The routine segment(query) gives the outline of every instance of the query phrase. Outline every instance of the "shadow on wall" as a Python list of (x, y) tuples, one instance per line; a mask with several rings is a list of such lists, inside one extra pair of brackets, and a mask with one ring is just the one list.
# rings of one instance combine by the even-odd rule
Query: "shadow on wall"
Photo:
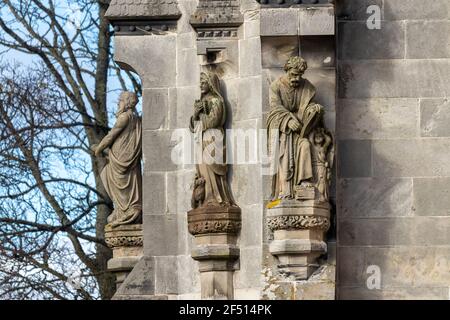
[[(400, 98), (401, 94), (392, 85), (395, 80), (393, 59), (404, 59), (404, 34), (403, 25), (381, 20), (381, 29), (368, 29), (367, 24), (368, 15), (366, 10), (371, 5), (379, 5), (381, 18), (383, 14), (382, 0), (364, 0), (360, 1), (342, 0), (336, 3), (337, 8), (338, 88), (337, 115), (337, 213), (337, 299), (382, 299), (390, 296), (383, 287), (383, 275), (381, 274), (381, 290), (370, 290), (367, 285), (371, 264), (383, 268), (387, 262), (387, 255), (376, 254), (378, 247), (395, 242), (394, 228), (395, 220), (389, 220), (385, 223), (378, 223), (379, 218), (387, 218), (396, 214), (398, 201), (408, 200), (411, 195), (404, 192), (404, 185), (393, 184), (388, 178), (375, 177), (373, 170), (375, 158), (378, 166), (390, 166), (389, 161), (379, 154), (374, 155), (373, 141), (385, 138), (391, 134), (401, 130), (403, 123), (408, 127), (416, 128), (415, 115), (416, 106), (406, 101), (388, 98)], [(402, 204), (408, 211), (408, 201)]]

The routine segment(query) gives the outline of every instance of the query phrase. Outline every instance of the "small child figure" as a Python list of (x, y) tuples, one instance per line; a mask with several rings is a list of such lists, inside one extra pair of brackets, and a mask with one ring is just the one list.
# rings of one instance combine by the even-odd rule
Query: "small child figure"
[(309, 139), (312, 149), (312, 163), (314, 174), (315, 185), (320, 195), (319, 201), (329, 201), (329, 194), (328, 189), (331, 182), (331, 171), (333, 163), (334, 153), (334, 148), (332, 145), (332, 135), (322, 127), (318, 127), (310, 133)]

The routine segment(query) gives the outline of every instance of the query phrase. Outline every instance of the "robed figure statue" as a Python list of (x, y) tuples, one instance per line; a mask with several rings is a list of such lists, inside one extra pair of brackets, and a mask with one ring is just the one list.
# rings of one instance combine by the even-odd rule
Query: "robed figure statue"
[(141, 141), (142, 129), (141, 118), (136, 112), (135, 108), (138, 102), (137, 94), (130, 92), (123, 92), (120, 96), (115, 125), (95, 149), (95, 156), (100, 156), (105, 149), (109, 148), (107, 155), (107, 163), (101, 172), (101, 179), (108, 195), (112, 200), (114, 207), (112, 214), (108, 218), (108, 226), (113, 227), (121, 225), (140, 223), (142, 222), (142, 183), (141, 160)]
[(201, 206), (231, 206), (235, 205), (227, 180), (227, 173), (225, 135), (224, 126), (226, 119), (226, 110), (224, 100), (220, 91), (219, 80), (218, 76), (214, 73), (208, 72), (202, 72), (200, 78), (201, 98), (194, 103), (194, 113), (190, 120), (190, 130), (194, 134), (195, 148), (199, 155), (196, 160), (196, 175), (194, 183), (194, 191), (192, 197), (192, 206), (194, 209)]
[(267, 121), (269, 153), (275, 156), (276, 171), (272, 185), (272, 199), (298, 199), (302, 197), (302, 190), (314, 188), (316, 182), (312, 151), (309, 136), (313, 129), (323, 126), (324, 107), (312, 101), (316, 92), (315, 87), (306, 79), (302, 77), (307, 68), (307, 62), (299, 56), (290, 58), (284, 66), (285, 74), (271, 84), (270, 93), (270, 110)]

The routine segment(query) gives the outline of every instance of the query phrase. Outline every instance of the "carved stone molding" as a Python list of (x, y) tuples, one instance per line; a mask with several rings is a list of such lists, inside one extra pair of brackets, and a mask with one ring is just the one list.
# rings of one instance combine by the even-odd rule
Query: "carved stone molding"
[(294, 215), (285, 215), (283, 216), (274, 217), (268, 219), (268, 226), (271, 231), (281, 230), (320, 229), (326, 231), (330, 228), (330, 222), (329, 218), (318, 216)]
[(197, 9), (190, 19), (190, 23), (197, 31), (199, 40), (215, 38), (223, 38), (228, 39), (237, 38), (237, 30), (244, 20), (243, 16), (240, 11), (239, 0), (200, 0)]
[(210, 207), (203, 207), (189, 211), (188, 214), (188, 230), (193, 236), (204, 234), (219, 233), (238, 234), (241, 227), (241, 210), (237, 207), (216, 207), (212, 206)]
[(119, 226), (115, 228), (105, 228), (105, 241), (110, 248), (127, 247), (136, 247), (143, 246), (143, 236), (142, 225), (129, 225)]
[(334, 0), (256, 0), (257, 2), (261, 4), (262, 8), (267, 7), (289, 7), (293, 5), (320, 5), (334, 3)]
[(175, 32), (177, 27), (177, 20), (181, 17), (181, 13), (178, 8), (177, 0), (142, 0), (138, 1), (132, 0), (112, 0), (110, 5), (107, 11), (106, 16), (114, 27), (114, 33), (117, 35), (164, 35), (170, 32)]

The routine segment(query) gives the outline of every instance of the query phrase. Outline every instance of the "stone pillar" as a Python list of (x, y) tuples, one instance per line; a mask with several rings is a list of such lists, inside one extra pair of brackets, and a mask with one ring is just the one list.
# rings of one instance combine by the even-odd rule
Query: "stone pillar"
[(238, 234), (241, 226), (241, 210), (237, 207), (201, 207), (188, 212), (188, 224), (189, 232), (195, 237), (194, 246), (191, 254), (193, 259), (199, 261), (199, 266), (201, 285), (201, 299), (234, 299), (233, 273), (235, 269), (235, 264), (239, 256), (239, 249), (236, 243)]
[(133, 224), (131, 225), (125, 225), (112, 228), (107, 226), (105, 229), (105, 240), (107, 244), (113, 251), (113, 258), (108, 261), (108, 270), (114, 273), (116, 277), (116, 286), (118, 289), (125, 279), (143, 255), (143, 233), (141, 224)]

